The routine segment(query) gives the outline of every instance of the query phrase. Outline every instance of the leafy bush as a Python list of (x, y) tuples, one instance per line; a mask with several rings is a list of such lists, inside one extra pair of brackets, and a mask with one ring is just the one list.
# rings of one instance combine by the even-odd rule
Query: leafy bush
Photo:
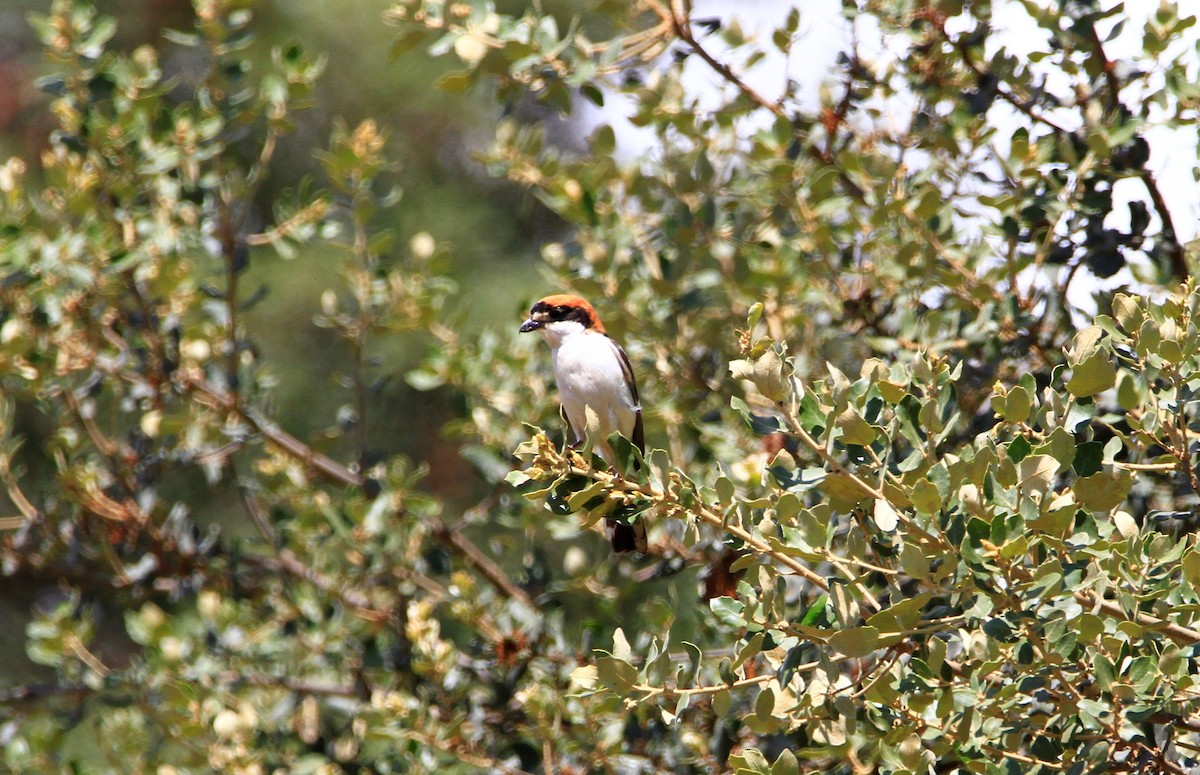
[[(1165, 5), (1147, 19), (1136, 58), (1114, 62), (1104, 50), (1120, 14), (1085, 3), (867, 3), (842, 10), (853, 30), (888, 41), (891, 56), (869, 59), (854, 38), (814, 110), (794, 83), (767, 94), (744, 75), (757, 60), (805, 45), (805, 18), (794, 10), (768, 38), (751, 40), (729, 20), (692, 18), (686, 2), (600, 3), (567, 25), (533, 7), (518, 18), (480, 4), (409, 1), (391, 9), (399, 53), (420, 46), (463, 63), (441, 82), (448, 90), (487, 89), (508, 108), (481, 163), (527, 189), (572, 228), (542, 252), (556, 284), (590, 297), (629, 352), (642, 385), (651, 448), (639, 472), (621, 477), (562, 448), (545, 349), (516, 337), (522, 309), (473, 338), (456, 329), (443, 309), (454, 288), (427, 233), (400, 247), (376, 223), (390, 205), (383, 134), (371, 121), (333, 133), (321, 190), (296, 192), (265, 226), (247, 223), (246, 207), (321, 67), (297, 48), (277, 50), (265, 74), (247, 65), (251, 17), (235, 3), (198, 2), (196, 30), (173, 41), (196, 49), (206, 71), (180, 85), (164, 81), (154, 51), (105, 52), (112, 24), (66, 2), (35, 23), (60, 73), (45, 80), (59, 125), (34, 176), (18, 158), (3, 166), (2, 387), (9, 410), (0, 473), (14, 509), (0, 544), (5, 575), (62, 588), (26, 628), (27, 650), (56, 680), (4, 689), (0, 740), (9, 769), (305, 771), (868, 771), (1183, 771), (1200, 752), (1197, 694), (1196, 406), (1200, 305), (1184, 245), (1150, 162), (1147, 129), (1191, 127), (1198, 93), (1177, 40), (1195, 23)], [(249, 250), (275, 245), (283, 258), (328, 244), (343, 252), (340, 278), (312, 312), (347, 348), (346, 404), (333, 421), (342, 446), (292, 436), (270, 416), (275, 380), (245, 314), (257, 295), (242, 285)], [(462, 509), (422, 485), (422, 465), (366, 453), (364, 397), (380, 375), (371, 348), (397, 331), (420, 332), (430, 351), (408, 382), (454, 395), (462, 414), (448, 429), (483, 481), (479, 503)], [(584, 153), (564, 145), (533, 115), (624, 99), (654, 152), (629, 160), (611, 126), (592, 129)], [(653, 556), (615, 559), (585, 528), (616, 512), (649, 521)], [(1019, 11), (1044, 36), (1033, 56), (1010, 55), (991, 23)], [(1098, 316), (1076, 308), (1077, 286), (1117, 274), (1141, 281), (1140, 293), (1095, 291)], [(720, 82), (718, 107), (686, 84), (696, 70)]]

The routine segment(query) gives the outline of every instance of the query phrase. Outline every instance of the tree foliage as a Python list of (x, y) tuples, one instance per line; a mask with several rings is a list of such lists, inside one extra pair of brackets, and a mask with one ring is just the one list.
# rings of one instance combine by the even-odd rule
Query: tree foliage
[[(590, 297), (629, 352), (642, 385), (651, 451), (621, 476), (563, 448), (544, 349), (515, 335), (526, 298), (512, 301), (513, 318), (470, 337), (444, 311), (455, 288), (428, 233), (398, 245), (379, 214), (404, 204), (390, 188), (383, 132), (372, 122), (337, 128), (321, 157), (325, 179), (279, 202), (270, 224), (252, 223), (247, 207), (322, 67), (297, 46), (276, 50), (266, 70), (249, 66), (252, 18), (242, 3), (197, 0), (195, 30), (170, 36), (205, 67), (177, 83), (164, 79), (154, 49), (107, 52), (112, 22), (64, 1), (34, 22), (58, 70), (44, 81), (58, 126), (36, 168), (17, 158), (0, 167), (5, 434), (0, 473), (14, 511), (0, 540), (5, 575), (61, 587), (25, 629), (28, 654), (55, 678), (0, 691), (8, 769), (304, 771), (886, 771), (1184, 771), (1200, 752), (1196, 683), (1200, 560), (1192, 535), (1198, 499), (1196, 393), (1200, 386), (1200, 295), (1187, 273), (1193, 261), (1152, 167), (1148, 132), (1194, 126), (1199, 93), (1180, 45), (1195, 21), (1165, 4), (1144, 23), (1138, 55), (1119, 62), (1106, 53), (1124, 12), (1095, 3), (969, 2), (843, 4), (850, 41), (814, 106), (797, 82), (768, 94), (749, 76), (758, 60), (789, 57), (810, 36), (802, 8), (756, 39), (725, 18), (697, 19), (686, 1), (598, 2), (566, 22), (535, 7), (510, 16), (485, 3), (400, 2), (389, 12), (401, 64), (418, 47), (461, 64), (440, 82), (448, 91), (487, 90), (506, 110), (480, 160), (489, 172), (523, 186), (570, 228), (542, 251), (554, 285)], [(260, 294), (243, 286), (249, 253), (274, 247), (281, 261), (324, 244), (342, 252), (312, 321), (337, 333), (352, 366), (335, 387), (348, 397), (331, 424), (342, 445), (291, 435), (270, 416), (276, 381), (246, 318)], [(364, 427), (409, 419), (369, 417), (365, 398), (387, 371), (371, 353), (397, 331), (423, 335), (429, 354), (407, 381), (454, 395), (462, 415), (447, 428), (478, 473), (480, 502), (460, 510), (422, 485), (422, 462), (368, 454)], [(652, 152), (628, 159), (612, 126), (595, 126), (581, 152), (530, 118), (590, 102), (625, 101)], [(649, 521), (653, 556), (617, 559), (586, 529), (612, 514)], [(1140, 288), (1093, 293), (1100, 315), (1077, 308), (1078, 287), (1121, 272)], [(999, 30), (1016, 13), (1038, 32), (1032, 53), (1013, 55)], [(689, 82), (699, 72), (719, 84), (701, 94)]]

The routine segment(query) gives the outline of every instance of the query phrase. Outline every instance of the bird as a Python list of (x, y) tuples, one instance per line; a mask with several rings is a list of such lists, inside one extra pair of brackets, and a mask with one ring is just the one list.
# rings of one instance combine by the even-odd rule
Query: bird
[[(583, 443), (586, 437), (588, 408), (592, 412), (598, 433), (592, 440), (593, 448), (607, 464), (615, 466), (616, 454), (606, 439), (617, 431), (645, 454), (642, 411), (632, 366), (623, 348), (608, 335), (593, 306), (583, 298), (569, 294), (552, 294), (535, 303), (519, 329), (520, 334), (539, 331), (551, 347), (554, 373), (563, 411), (574, 436), (574, 444)], [(607, 518), (605, 531), (614, 552), (621, 553), (632, 551), (647, 552), (647, 538), (645, 524), (640, 520), (631, 524)]]

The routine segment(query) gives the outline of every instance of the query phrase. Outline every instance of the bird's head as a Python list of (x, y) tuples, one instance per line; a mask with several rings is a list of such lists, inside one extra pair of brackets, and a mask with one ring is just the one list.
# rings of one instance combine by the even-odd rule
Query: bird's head
[(551, 341), (560, 341), (567, 336), (587, 330), (591, 330), (603, 334), (605, 330), (591, 304), (578, 296), (566, 294), (557, 294), (543, 298), (534, 304), (527, 319), (521, 325), (519, 331), (523, 333), (540, 330)]

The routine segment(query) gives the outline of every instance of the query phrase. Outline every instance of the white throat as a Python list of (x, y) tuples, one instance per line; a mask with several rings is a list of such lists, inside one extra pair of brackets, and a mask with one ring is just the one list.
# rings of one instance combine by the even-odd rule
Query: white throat
[(553, 349), (558, 349), (568, 338), (584, 333), (587, 329), (580, 323), (576, 321), (555, 321), (544, 324), (540, 329), (546, 340)]

